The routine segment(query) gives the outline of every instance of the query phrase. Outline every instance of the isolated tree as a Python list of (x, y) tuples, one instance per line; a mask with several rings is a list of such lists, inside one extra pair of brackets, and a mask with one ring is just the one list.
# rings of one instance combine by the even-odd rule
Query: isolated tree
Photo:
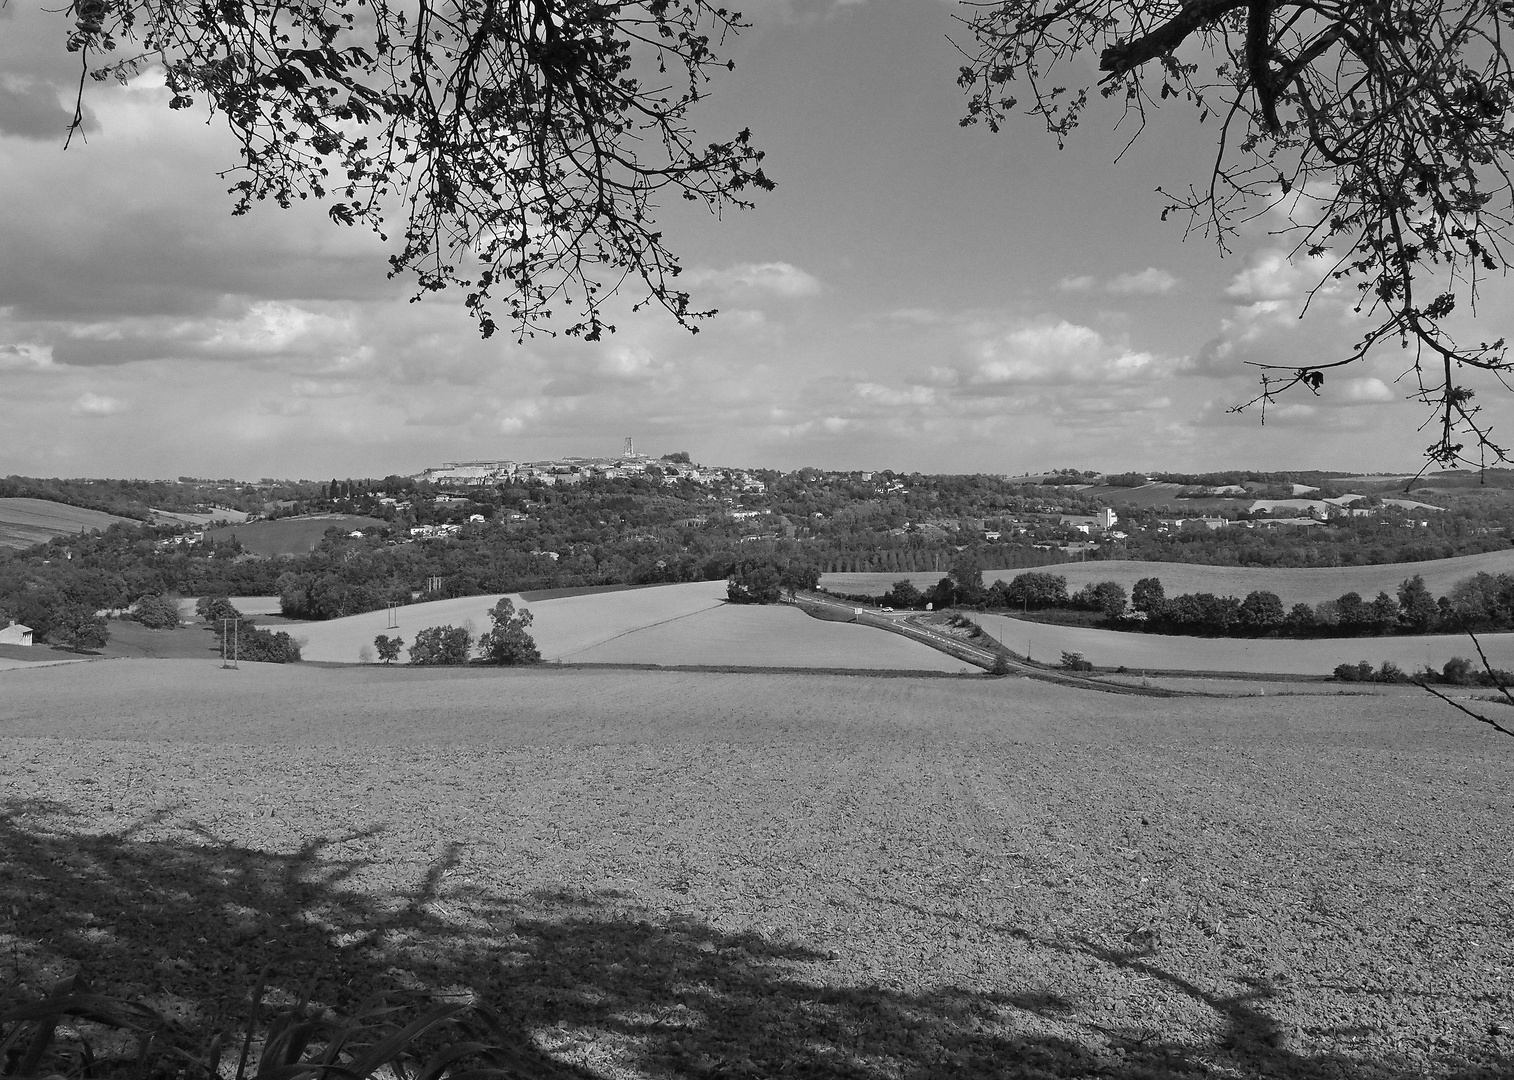
[(523, 608), (517, 612), (509, 598), (503, 596), (489, 612), (493, 628), (481, 637), (479, 644), (484, 658), (493, 664), (510, 665), (537, 663), (542, 658), (528, 629), (533, 620), (532, 612)]
[[(701, 201), (713, 211), (746, 206), (752, 189), (771, 189), (748, 130), (717, 142), (697, 144), (688, 113), (717, 69), (732, 67), (715, 52), (740, 18), (704, 0), (603, 3), (592, 0), (325, 0), (307, 5), (250, 0), (201, 5), (180, 0), (76, 0), (62, 11), (71, 24), (66, 46), (81, 56), (81, 77), (125, 79), (155, 64), (164, 67), (173, 110), (205, 105), (227, 123), (239, 142), (240, 160), (230, 171), (237, 214), (266, 199), (285, 207), (300, 199), (321, 200), (333, 221), (385, 231), (394, 215), (402, 243), (390, 258), (392, 273), (414, 272), (420, 294), (458, 285), (486, 337), (496, 330), (495, 300), (518, 332), (530, 333), (562, 307), (571, 314), (565, 332), (596, 340), (608, 326), (601, 317), (605, 297), (629, 278), (685, 325), (702, 315), (673, 284), (680, 268), (653, 219), (657, 199)], [(81, 96), (71, 134), (85, 123)]]
[(140, 597), (134, 605), (133, 618), (144, 626), (150, 629), (167, 629), (179, 627), (179, 612), (177, 600), (171, 596), (159, 594), (149, 594)]
[(404, 644), (403, 638), (397, 635), (393, 639), (386, 635), (382, 634), (375, 637), (374, 646), (379, 660), (387, 665), (392, 664), (397, 659)]
[(1503, 0), (1001, 0), (980, 5), (967, 22), (960, 82), (972, 94), (964, 125), (982, 121), (995, 131), (1016, 110), (1038, 115), (1060, 143), (1080, 122), (1091, 101), (1085, 62), (1096, 57), (1102, 76), (1097, 88), (1139, 135), (1156, 106), (1168, 100), (1189, 105), (1197, 122), (1211, 121), (1217, 148), (1206, 174), (1185, 190), (1166, 190), (1164, 216), (1176, 212), (1226, 247), (1240, 226), (1266, 209), (1287, 214), (1294, 254), (1328, 260), (1325, 278), (1354, 286), (1366, 328), (1349, 354), (1320, 364), (1263, 366), (1261, 393), (1251, 402), (1264, 410), (1280, 391), (1301, 385), (1318, 393), (1326, 370), (1359, 361), (1382, 342), (1398, 342), (1407, 347), (1419, 398), (1434, 410), (1436, 436), (1426, 454), (1440, 465), (1506, 455), (1491, 439), (1464, 379), (1470, 370), (1502, 376), (1509, 366), (1504, 342), (1458, 342), (1449, 330), (1448, 315), (1475, 300), (1480, 278), (1506, 270), (1514, 194), (1514, 126), (1507, 121), (1514, 94), (1514, 69), (1504, 37), (1514, 20)]

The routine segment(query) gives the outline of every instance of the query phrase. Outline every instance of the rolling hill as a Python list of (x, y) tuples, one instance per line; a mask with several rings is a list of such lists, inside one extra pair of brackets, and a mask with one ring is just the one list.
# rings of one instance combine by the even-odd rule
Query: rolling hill
[[(519, 596), (510, 597), (517, 607), (529, 608), (534, 619), (530, 631), (545, 661), (587, 663), (958, 671), (964, 664), (917, 642), (856, 625), (816, 621), (791, 608), (734, 606), (724, 602), (725, 582), (715, 581), (591, 593), (523, 604)], [(470, 626), (476, 634), (490, 629), (489, 611), (499, 596), (468, 597), (403, 606), (397, 610), (398, 628), (389, 627), (389, 612), (374, 612), (323, 622), (282, 626), (300, 643), (304, 660), (354, 663), (371, 650), (374, 637), (382, 633), (412, 642), (417, 630), (440, 625)]]
[(47, 500), (19, 497), (0, 498), (0, 547), (21, 549), (61, 536), (65, 536), (93, 530), (103, 530), (118, 522), (141, 524), (123, 517)]

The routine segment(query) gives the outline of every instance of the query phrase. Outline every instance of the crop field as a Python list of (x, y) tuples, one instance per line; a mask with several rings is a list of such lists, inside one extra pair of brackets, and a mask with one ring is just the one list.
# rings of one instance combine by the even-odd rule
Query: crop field
[[(725, 582), (716, 581), (567, 596), (524, 604), (534, 617), (530, 632), (546, 661), (673, 665), (825, 667), (957, 672), (964, 666), (941, 653), (894, 635), (847, 624), (821, 623), (791, 609), (731, 606), (724, 602)], [(439, 625), (471, 625), (477, 635), (491, 628), (488, 612), (499, 596), (483, 596), (404, 606), (398, 609), (399, 629), (388, 627), (388, 612), (376, 612), (319, 623), (294, 623), (281, 627), (302, 643), (302, 656), (307, 660), (355, 663), (378, 634), (401, 637), (409, 645), (417, 630)], [(518, 609), (523, 605), (519, 596), (510, 597)]]
[(647, 671), (316, 668), (178, 661), (103, 661), (0, 674), (0, 951), (14, 986), (83, 973), (97, 990), (170, 1009), (193, 1046), (242, 1015), (256, 973), (268, 969), (272, 999), (345, 1009), (375, 989), (475, 994), (505, 1022), (523, 1076), (691, 1079), (698, 1077), (1202, 1077), (1362, 1080), (1508, 1076), (1514, 1066), (1509, 1010), (1511, 846), (1506, 794), (1514, 744), (1411, 690), (1294, 698), (1119, 698), (1016, 680)]
[[(919, 642), (853, 623), (830, 622), (813, 619), (793, 607), (722, 605), (624, 634), (606, 642), (561, 657), (567, 662), (715, 666), (863, 669), (896, 671), (977, 672), (961, 661)], [(543, 626), (550, 625), (553, 612), (548, 608), (542, 615)]]
[(205, 535), (208, 540), (222, 541), (234, 535), (248, 552), (266, 557), (307, 554), (315, 549), (328, 529), (335, 527), (350, 531), (387, 524), (380, 519), (344, 514), (326, 514), (303, 517), (285, 518), (207, 529)]
[[(1058, 663), (1061, 652), (1077, 652), (1099, 667), (1164, 670), (1330, 675), (1338, 664), (1368, 661), (1376, 667), (1390, 660), (1409, 674), (1430, 664), (1438, 670), (1453, 656), (1479, 660), (1472, 640), (1464, 635), (1415, 635), (1314, 640), (1214, 638), (1120, 632), (1094, 628), (1046, 624), (993, 615), (973, 615), (974, 620), (1011, 650), (1044, 663)], [(1490, 662), (1497, 667), (1514, 670), (1514, 633), (1480, 635), (1478, 639)]]
[[(1277, 568), (1231, 567), (1129, 560), (1073, 562), (1043, 566), (1035, 570), (1065, 577), (1071, 592), (1090, 582), (1117, 581), (1128, 591), (1138, 579), (1155, 576), (1162, 581), (1166, 595), (1205, 592), (1242, 597), (1254, 590), (1274, 591), (1286, 605), (1302, 602), (1313, 604), (1354, 590), (1369, 600), (1383, 590), (1394, 596), (1401, 582), (1419, 573), (1434, 596), (1446, 595), (1458, 581), (1482, 571), (1492, 574), (1514, 572), (1514, 549), (1431, 561), (1334, 568)], [(938, 573), (851, 573), (822, 575), (821, 587), (843, 593), (882, 595), (894, 581), (906, 577), (923, 589), (934, 585), (944, 574)], [(1011, 579), (1025, 570), (990, 570), (984, 572), (984, 584)]]
[[(725, 607), (726, 585), (725, 581), (685, 583), (624, 591), (591, 593), (529, 603), (534, 621), (531, 630), (544, 659), (574, 661), (587, 659), (586, 650), (699, 613)], [(664, 660), (638, 660), (644, 663), (681, 663), (672, 658)]]
[(128, 518), (46, 500), (15, 497), (0, 498), (0, 547), (21, 549), (61, 536), (71, 535), (86, 531), (103, 530), (118, 522), (137, 523)]
[[(398, 610), (398, 628), (390, 628), (388, 611), (377, 611), (321, 622), (291, 622), (276, 628), (288, 633), (301, 645), (302, 660), (357, 664), (362, 657), (371, 657), (374, 638), (379, 635), (402, 638), (408, 647), (417, 631), (430, 627), (446, 625), (469, 627), (475, 635), (485, 632), (492, 626), (487, 613), (499, 599), (498, 595), (457, 598), (402, 606)], [(400, 662), (406, 661), (406, 653), (401, 651)]]
[[(628, 633), (720, 605), (724, 598), (725, 582), (705, 582), (623, 591), (587, 594), (529, 603), (512, 594), (514, 606), (532, 611), (533, 621), (530, 631), (544, 660), (566, 659), (583, 650)], [(398, 629), (388, 627), (388, 612), (375, 612), (323, 622), (289, 624), (285, 629), (298, 640), (308, 643), (301, 648), (305, 660), (357, 663), (362, 648), (371, 647), (375, 635), (399, 636), (409, 645), (416, 631), (438, 625), (471, 626), (477, 635), (487, 631), (492, 625), (488, 615), (500, 595), (485, 595), (401, 606), (398, 610)]]
[(1252, 500), (1248, 497), (1231, 498), (1217, 497), (1190, 499), (1178, 499), (1178, 493), (1186, 487), (1173, 483), (1157, 482), (1134, 488), (1106, 485), (1093, 485), (1080, 488), (1079, 493), (1082, 497), (1102, 500), (1113, 506), (1168, 507), (1190, 512), (1193, 516), (1223, 510), (1232, 510), (1249, 505)]

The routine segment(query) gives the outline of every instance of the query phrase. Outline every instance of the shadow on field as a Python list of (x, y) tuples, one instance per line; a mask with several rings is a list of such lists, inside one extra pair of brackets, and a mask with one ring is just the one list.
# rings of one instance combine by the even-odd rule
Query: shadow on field
[[(797, 1076), (871, 1080), (893, 1077), (1175, 1077), (1212, 1075), (1309, 1080), (1390, 1080), (1427, 1075), (1422, 1064), (1301, 1056), (1289, 1051), (1263, 1005), (1272, 991), (1261, 982), (1236, 997), (1217, 997), (1165, 971), (1148, 953), (1111, 951), (1086, 943), (1039, 943), (1136, 972), (1208, 1006), (1220, 1019), (1224, 1035), (1208, 1046), (1181, 1045), (1159, 1032), (1112, 1032), (1079, 1020), (1079, 1004), (1052, 989), (1009, 996), (944, 986), (918, 996), (868, 986), (820, 987), (828, 958), (801, 946), (717, 931), (701, 921), (647, 911), (614, 894), (493, 895), (443, 881), (458, 852), (446, 851), (411, 897), (384, 904), (343, 888), (365, 864), (336, 855), (337, 836), (288, 856), (232, 847), (204, 834), (201, 843), (145, 839), (151, 820), (121, 833), (91, 836), (56, 803), (0, 803), (0, 1011), (36, 999), (52, 980), (81, 973), (101, 993), (144, 1002), (177, 1021), (165, 1041), (198, 1053), (218, 1031), (238, 1032), (246, 1020), (250, 988), (263, 968), (271, 969), (269, 1000), (289, 1004), (307, 987), (315, 1004), (342, 1011), (377, 990), (402, 989), (454, 995), (467, 987), (499, 1015), (521, 1049), (522, 1076), (556, 1078), (649, 1074), (676, 1078)], [(1506, 1056), (1448, 1059), (1429, 1069), (1432, 1075), (1472, 1078), (1514, 1075), (1514, 1060)], [(167, 1051), (150, 1071), (97, 1052), (94, 1076), (198, 1076)]]

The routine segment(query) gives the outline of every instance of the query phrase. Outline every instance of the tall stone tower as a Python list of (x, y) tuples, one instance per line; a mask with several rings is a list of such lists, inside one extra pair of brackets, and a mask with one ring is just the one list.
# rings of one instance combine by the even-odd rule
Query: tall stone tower
[(628, 458), (634, 457), (635, 453), (633, 443), (633, 437), (627, 436), (624, 441), (623, 457)]

